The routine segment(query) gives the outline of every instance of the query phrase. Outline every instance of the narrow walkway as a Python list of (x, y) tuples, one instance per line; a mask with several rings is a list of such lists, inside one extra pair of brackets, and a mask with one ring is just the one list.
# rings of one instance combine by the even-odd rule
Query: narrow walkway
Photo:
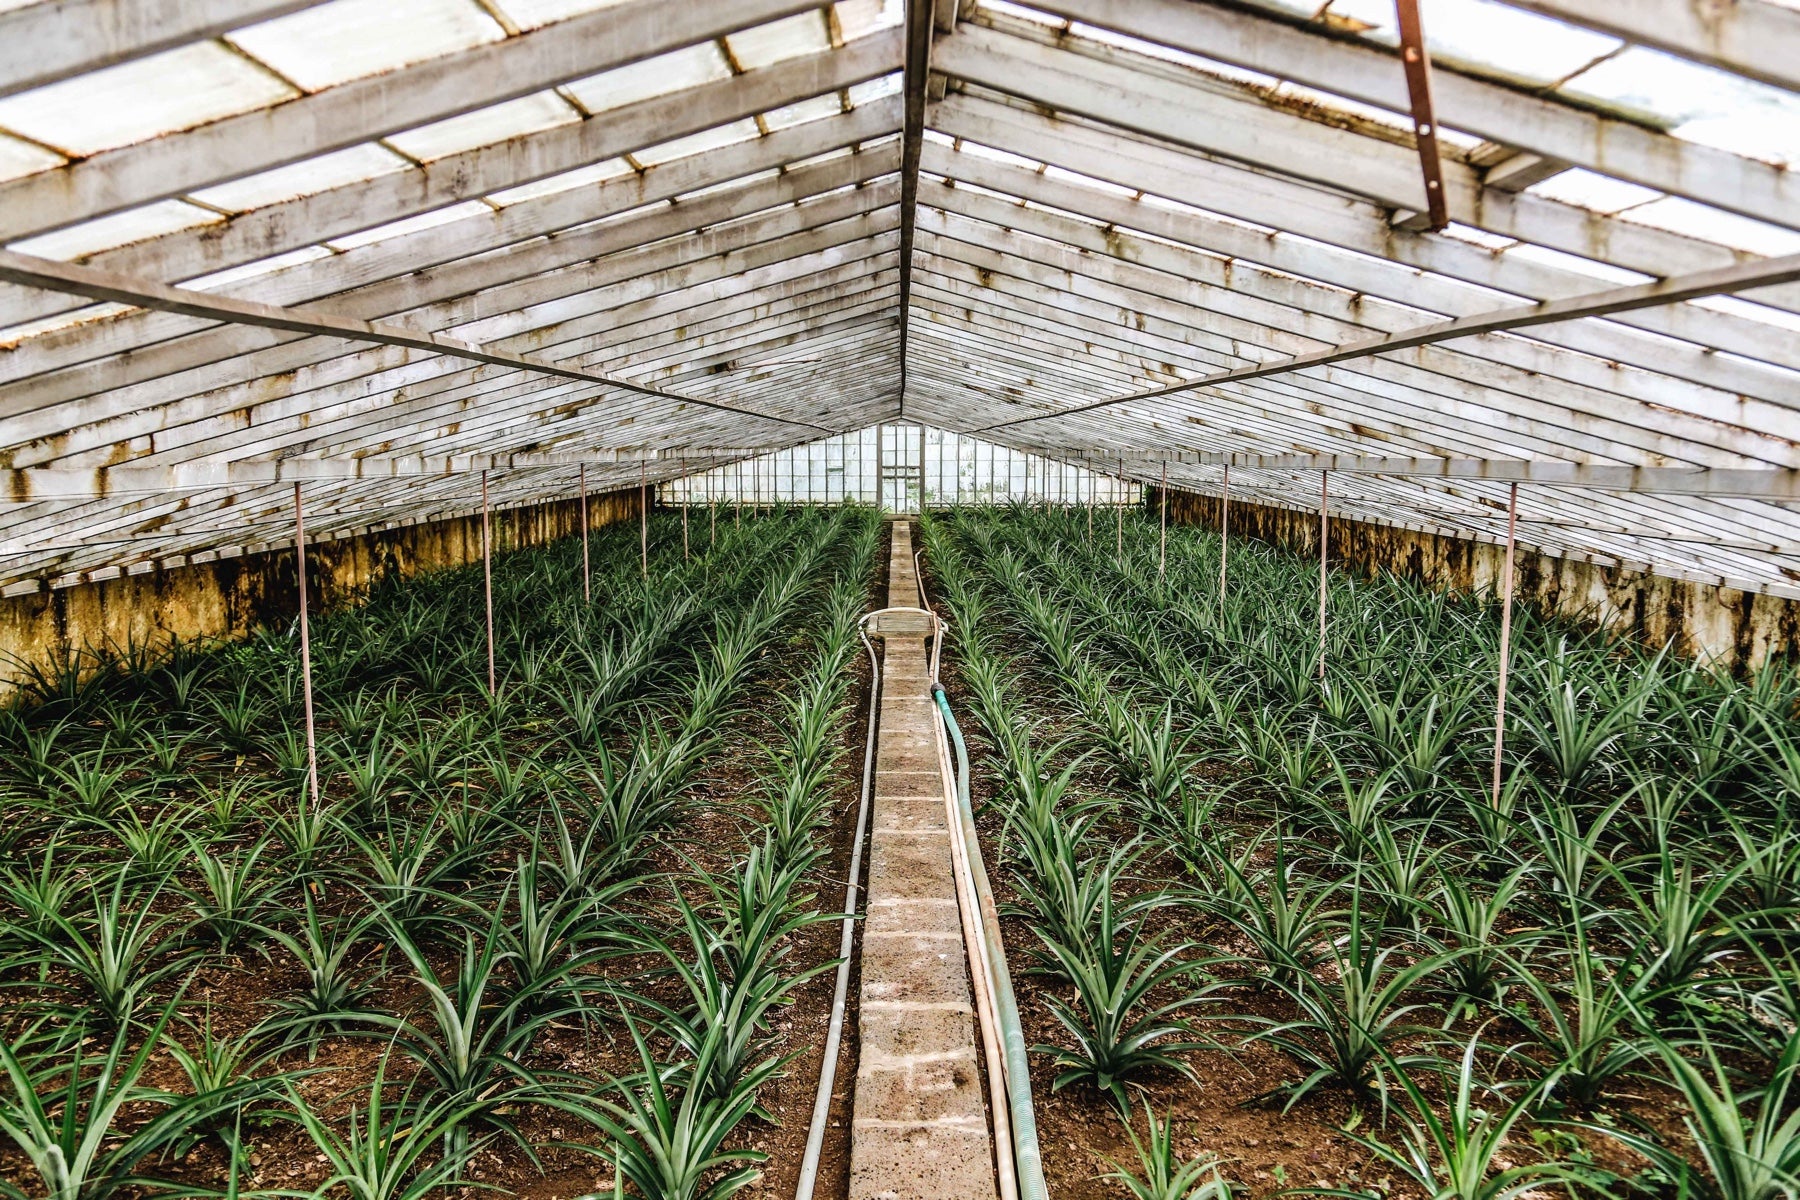
[[(854, 1102), (849, 1200), (993, 1200), (996, 1194), (970, 991), (951, 861), (944, 792), (923, 637), (896, 633), (886, 636), (871, 834), (867, 913), (861, 947), (860, 1060)], [(918, 607), (918, 595), (908, 523), (893, 522), (888, 606)]]

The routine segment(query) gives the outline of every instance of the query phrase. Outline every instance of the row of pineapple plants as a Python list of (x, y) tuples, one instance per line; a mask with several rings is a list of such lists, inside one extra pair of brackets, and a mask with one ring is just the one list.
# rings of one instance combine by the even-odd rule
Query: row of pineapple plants
[[(1164, 567), (1156, 521), (1128, 520), (1122, 541), (1089, 538), (1080, 513), (1019, 509), (963, 512), (927, 521), (926, 550), (955, 629), (954, 668), (985, 734), (1004, 819), (1001, 853), (1063, 1039), (1041, 1048), (1057, 1087), (1092, 1087), (1122, 1111), (1143, 1085), (1192, 1073), (1189, 1050), (1276, 1048), (1294, 1073), (1267, 1101), (1290, 1109), (1332, 1089), (1372, 1115), (1352, 1134), (1376, 1164), (1432, 1196), (1502, 1196), (1551, 1185), (1590, 1195), (1648, 1192), (1768, 1200), (1791, 1195), (1800, 1178), (1799, 1090), (1800, 734), (1794, 674), (1778, 663), (1743, 681), (1623, 641), (1521, 613), (1514, 631), (1509, 731), (1498, 798), (1490, 790), (1498, 624), (1487, 602), (1427, 591), (1397, 578), (1330, 574), (1324, 676), (1319, 675), (1318, 565), (1259, 543), (1233, 543), (1223, 596), (1216, 534), (1172, 528)], [(1661, 1137), (1633, 1106), (1647, 1087), (1682, 1102), (1686, 1136)], [(1602, 1137), (1630, 1148), (1644, 1168), (1628, 1178), (1598, 1166), (1591, 1148)], [(1173, 1153), (1154, 1116), (1143, 1152)], [(1145, 1162), (1143, 1178), (1177, 1178), (1181, 1164)], [(1218, 1166), (1189, 1163), (1188, 1188)]]
[[(579, 542), (502, 556), (494, 565), (496, 689), (488, 693), (481, 569), (445, 572), (382, 588), (361, 605), (313, 622), (318, 730), (318, 797), (308, 783), (296, 629), (271, 628), (238, 645), (101, 653), (40, 669), (29, 693), (0, 711), (0, 984), (7, 998), (0, 1024), (0, 1190), (61, 1200), (212, 1190), (407, 1200), (479, 1180), (485, 1163), (541, 1163), (549, 1141), (586, 1147), (623, 1188), (670, 1200), (726, 1195), (750, 1178), (743, 1122), (764, 1117), (756, 1095), (784, 1063), (772, 1016), (820, 963), (794, 960), (795, 935), (816, 917), (809, 887), (839, 776), (856, 614), (865, 606), (879, 525), (868, 511), (790, 512), (723, 527), (693, 556), (675, 518), (656, 518), (648, 572), (633, 528), (594, 534), (592, 601), (585, 600)], [(686, 845), (685, 828), (723, 809), (732, 844)], [(743, 761), (755, 762), (753, 783), (730, 782)]]

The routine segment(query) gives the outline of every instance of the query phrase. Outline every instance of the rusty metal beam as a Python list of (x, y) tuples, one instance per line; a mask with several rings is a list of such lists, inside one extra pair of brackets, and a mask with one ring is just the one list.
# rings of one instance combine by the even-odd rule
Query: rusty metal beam
[(1218, 373), (1185, 382), (985, 426), (969, 432), (979, 433), (1131, 403), (1146, 401), (1209, 386), (1278, 376), (1301, 370), (1470, 336), (1521, 330), (1542, 324), (1596, 317), (1800, 280), (1800, 255), (1791, 255), (1526, 306), (1513, 306), (1277, 360)]
[(1449, 217), (1439, 150), (1437, 125), (1432, 98), (1430, 63), (1418, 0), (1396, 0), (1400, 38), (1400, 51), (1406, 79), (1412, 119), (1427, 201), (1428, 229), (1440, 231), (1449, 225)]
[(677, 394), (614, 376), (390, 323), (357, 319), (310, 308), (287, 308), (159, 284), (9, 251), (0, 251), (0, 281), (73, 293), (106, 302), (119, 303), (220, 322), (436, 352), (448, 356), (535, 373), (602, 384), (643, 395), (831, 433), (836, 431), (809, 421), (779, 417), (717, 401)]

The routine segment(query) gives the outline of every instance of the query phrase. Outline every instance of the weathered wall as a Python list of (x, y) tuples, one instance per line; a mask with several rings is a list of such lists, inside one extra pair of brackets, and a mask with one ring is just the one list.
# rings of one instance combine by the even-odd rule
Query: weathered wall
[[(1792, 656), (1800, 647), (1800, 603), (1771, 596), (1521, 551), (1515, 557), (1515, 601), (1542, 613), (1599, 625), (1657, 647), (1672, 643), (1678, 653), (1739, 672), (1756, 668), (1771, 657)], [(1349, 563), (1369, 572), (1385, 569), (1430, 586), (1493, 592), (1504, 568), (1504, 546), (1333, 517), (1329, 529), (1331, 560), (1336, 564)], [(1234, 501), (1229, 505), (1230, 535), (1257, 538), (1302, 553), (1317, 554), (1318, 513)], [(1218, 498), (1170, 489), (1170, 519), (1217, 529), (1220, 505)], [(1151, 513), (1156, 511), (1158, 489), (1147, 489)]]
[[(292, 620), (297, 610), (296, 558), (292, 548), (94, 582), (0, 601), (0, 696), (21, 676), (21, 664), (41, 662), (87, 648), (166, 643), (169, 638), (233, 638), (270, 623)], [(378, 582), (479, 561), (481, 541), (479, 514), (308, 545), (309, 606), (316, 612), (356, 601)], [(579, 501), (568, 499), (489, 514), (496, 553), (542, 544), (580, 533)], [(588, 497), (590, 528), (637, 516), (640, 490), (634, 488)]]

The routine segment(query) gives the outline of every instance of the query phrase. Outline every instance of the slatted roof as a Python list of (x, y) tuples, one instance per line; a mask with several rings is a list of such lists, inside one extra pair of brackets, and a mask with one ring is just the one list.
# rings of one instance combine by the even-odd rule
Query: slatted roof
[(307, 488), (309, 525), (319, 539), (470, 511), (485, 467), (500, 506), (633, 484), (899, 417), (1202, 492), (1217, 492), (1229, 461), (1233, 496), (1311, 508), (1327, 467), (1335, 513), (1489, 541), (1504, 537), (1507, 486), (1521, 483), (1520, 542), (1547, 553), (1800, 597), (1800, 14), (1792, 0), (1420, 0), (1430, 103), (1406, 72), (1401, 0), (936, 0), (682, 0), (0, 0), (0, 590), (13, 593), (263, 548), (288, 536), (293, 480)]

